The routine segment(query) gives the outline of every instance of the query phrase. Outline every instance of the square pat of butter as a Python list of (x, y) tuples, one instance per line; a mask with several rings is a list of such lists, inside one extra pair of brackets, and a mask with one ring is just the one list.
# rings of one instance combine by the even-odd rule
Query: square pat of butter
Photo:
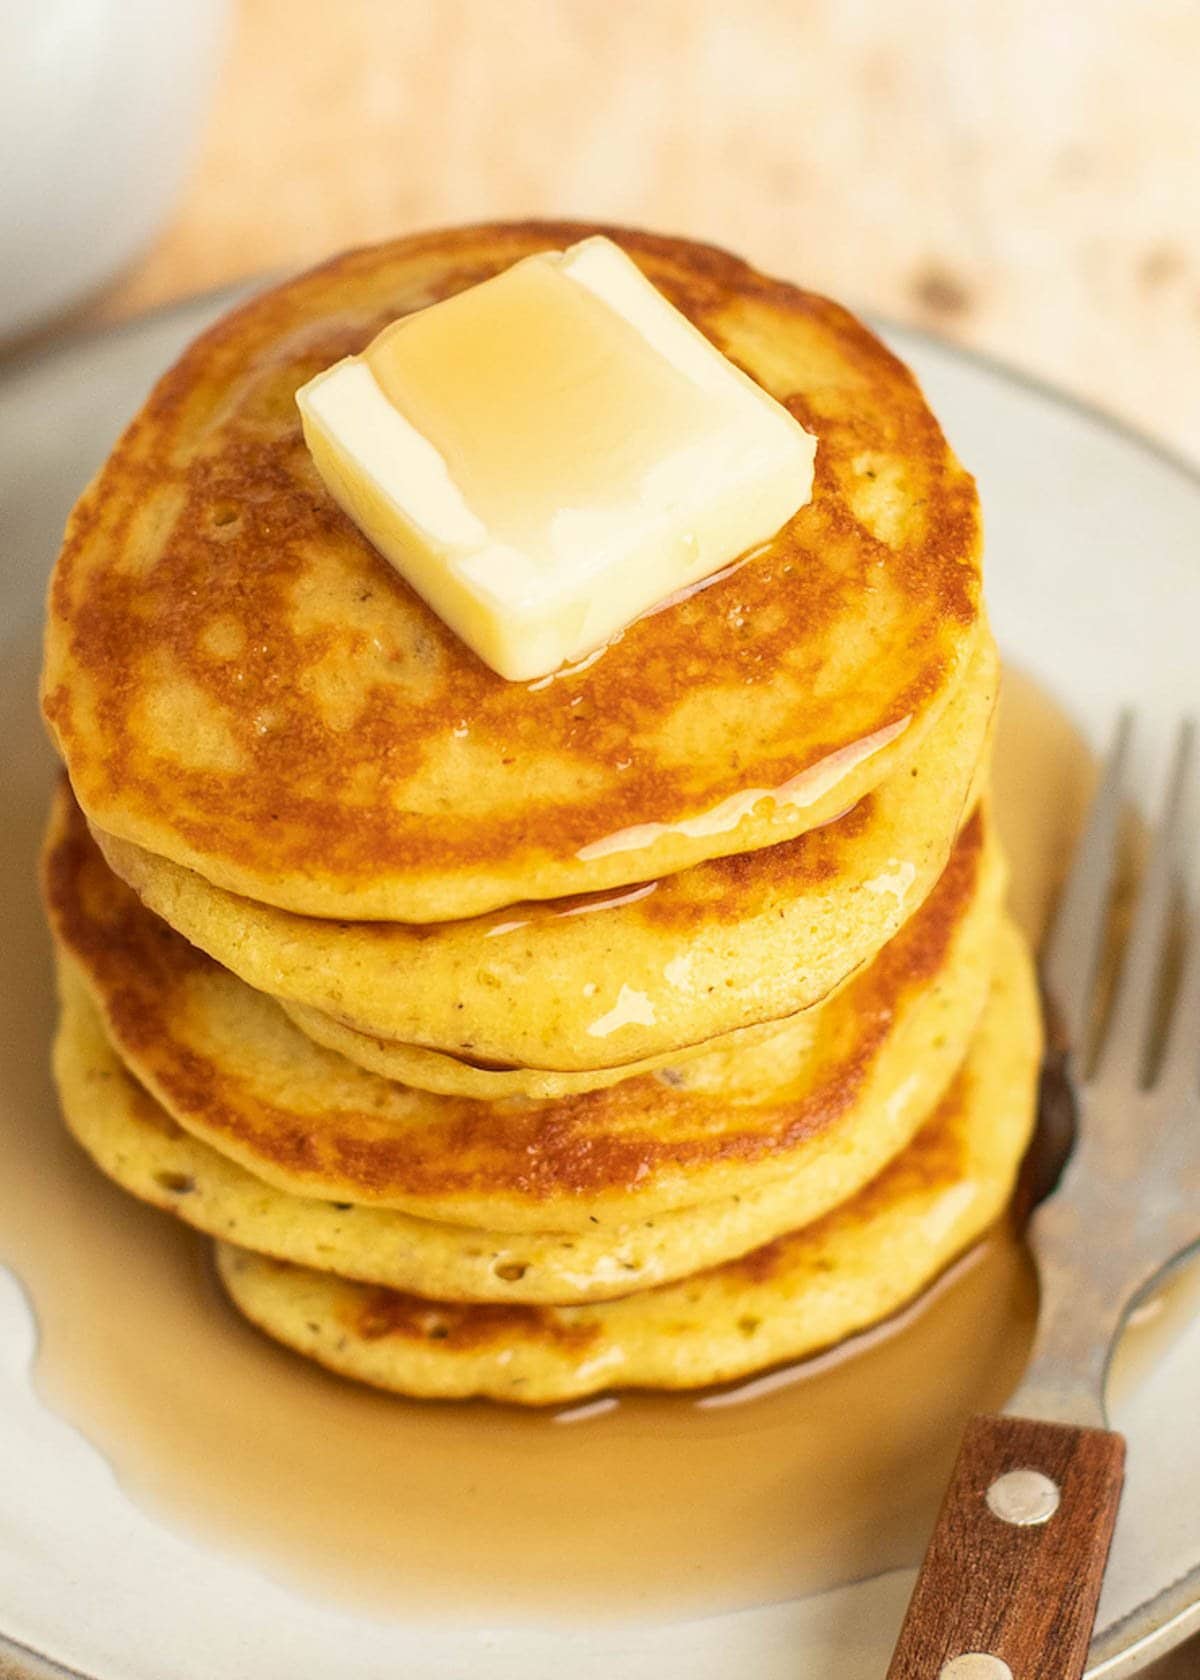
[(491, 667), (511, 681), (541, 677), (594, 651), (635, 618), (771, 537), (810, 498), (816, 440), (778, 403), (720, 353), (648, 280), (616, 244), (594, 236), (564, 251), (533, 254), (488, 281), (391, 324), (364, 350), (316, 376), (296, 394), (306, 441), (324, 483), (351, 519), (450, 627)]

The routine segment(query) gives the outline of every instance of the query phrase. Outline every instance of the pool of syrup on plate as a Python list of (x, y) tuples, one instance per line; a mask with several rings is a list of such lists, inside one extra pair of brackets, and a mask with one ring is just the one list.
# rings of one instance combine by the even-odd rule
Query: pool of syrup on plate
[[(63, 1132), (44, 1069), (52, 1014), (47, 988), (26, 980), (45, 967), (45, 936), (31, 895), (15, 892), (8, 962), (21, 979), (0, 1062), (0, 1256), (24, 1283), (38, 1319), (37, 1390), (105, 1456), (130, 1497), (165, 1523), (252, 1559), (271, 1576), (317, 1596), (384, 1614), (452, 1612), (457, 1622), (560, 1615), (675, 1615), (762, 1603), (828, 1587), (919, 1559), (966, 1415), (1000, 1405), (1019, 1379), (1037, 1303), (1031, 1267), (1013, 1233), (998, 1230), (897, 1321), (802, 1365), (699, 1397), (624, 1395), (537, 1414), (487, 1405), (404, 1402), (341, 1382), (263, 1339), (229, 1309), (212, 1278), (206, 1241), (106, 1184)], [(1013, 904), (1031, 932), (1041, 927), (1092, 776), (1087, 754), (1065, 719), (1023, 678), (1008, 677), (994, 799), (1013, 864)], [(39, 813), (22, 808), (3, 876), (10, 885), (28, 876)], [(45, 765), (31, 743), (27, 781), (45, 786)]]

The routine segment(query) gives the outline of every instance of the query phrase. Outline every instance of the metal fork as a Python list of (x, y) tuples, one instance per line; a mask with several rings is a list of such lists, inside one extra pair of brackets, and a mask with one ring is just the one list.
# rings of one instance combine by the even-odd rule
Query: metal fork
[(1189, 794), (1195, 730), (1187, 724), (1179, 732), (1163, 817), (1152, 843), (1111, 1004), (1095, 1027), (1117, 864), (1133, 725), (1123, 719), (1043, 956), (1043, 978), (1051, 1015), (1051, 1064), (1059, 1063), (1076, 1093), (1078, 1140), (1057, 1188), (1033, 1213), (1028, 1231), (1042, 1286), (1038, 1327), (1029, 1368), (1004, 1417), (975, 1417), (968, 1428), (888, 1674), (888, 1680), (1076, 1680), (1083, 1672), (1121, 1489), (1125, 1442), (1106, 1427), (1104, 1389), (1112, 1348), (1131, 1310), (1157, 1280), (1200, 1240), (1200, 912), (1188, 917), (1180, 891), (1187, 864)]

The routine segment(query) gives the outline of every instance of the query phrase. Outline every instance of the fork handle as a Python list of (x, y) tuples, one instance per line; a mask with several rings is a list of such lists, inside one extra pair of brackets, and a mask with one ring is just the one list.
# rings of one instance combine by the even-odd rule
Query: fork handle
[(1083, 1673), (1122, 1487), (1125, 1443), (1118, 1433), (1004, 1416), (977, 1416), (969, 1423), (888, 1672), (889, 1680), (1077, 1680)]

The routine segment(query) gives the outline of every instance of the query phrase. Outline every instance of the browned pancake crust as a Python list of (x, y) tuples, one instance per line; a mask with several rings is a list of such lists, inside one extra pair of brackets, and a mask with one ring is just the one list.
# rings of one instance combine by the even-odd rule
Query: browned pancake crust
[[(634, 880), (744, 845), (744, 834), (677, 842), (646, 871), (635, 850), (584, 863), (579, 849), (633, 825), (674, 823), (749, 788), (774, 789), (848, 744), (910, 719), (904, 739), (914, 741), (964, 663), (979, 611), (979, 523), (974, 484), (953, 457), (911, 374), (864, 327), (834, 303), (763, 276), (710, 246), (590, 225), (530, 223), (457, 229), (349, 253), (246, 304), (202, 336), (162, 380), (74, 512), (53, 582), (43, 708), (85, 810), (101, 825), (253, 896), (311, 912), (437, 920), (513, 901)], [(324, 492), (304, 448), (292, 397), (298, 383), (367, 342), (392, 317), (473, 284), (529, 253), (600, 231), (618, 239), (677, 307), (725, 349), (733, 327), (763, 339), (758, 378), (772, 389), (772, 331), (811, 347), (812, 385), (773, 391), (819, 437), (814, 498), (761, 553), (688, 601), (636, 623), (588, 669), (540, 686), (507, 683), (483, 665), (382, 560)], [(221, 764), (156, 728), (147, 690), (164, 679), (180, 685), (221, 736)], [(705, 693), (708, 736), (696, 754), (662, 750), (663, 734), (685, 695)], [(879, 461), (899, 476), (903, 518), (883, 539), (862, 514)], [(478, 765), (470, 809), (442, 774), (465, 727)], [(333, 673), (337, 699), (315, 697)]]
[[(740, 1285), (762, 1285), (793, 1265), (797, 1251), (819, 1248), (839, 1227), (856, 1225), (915, 1192), (929, 1192), (961, 1182), (965, 1171), (966, 1151), (961, 1122), (965, 1093), (965, 1076), (960, 1073), (910, 1145), (851, 1200), (808, 1225), (710, 1270), (693, 1274), (693, 1283), (713, 1276), (733, 1291)], [(351, 1334), (369, 1342), (389, 1336), (425, 1344), (432, 1336), (450, 1351), (511, 1344), (517, 1340), (555, 1343), (579, 1355), (600, 1335), (600, 1323), (585, 1316), (571, 1318), (571, 1309), (515, 1304), (434, 1302), (411, 1293), (367, 1284), (348, 1294), (343, 1321)]]

